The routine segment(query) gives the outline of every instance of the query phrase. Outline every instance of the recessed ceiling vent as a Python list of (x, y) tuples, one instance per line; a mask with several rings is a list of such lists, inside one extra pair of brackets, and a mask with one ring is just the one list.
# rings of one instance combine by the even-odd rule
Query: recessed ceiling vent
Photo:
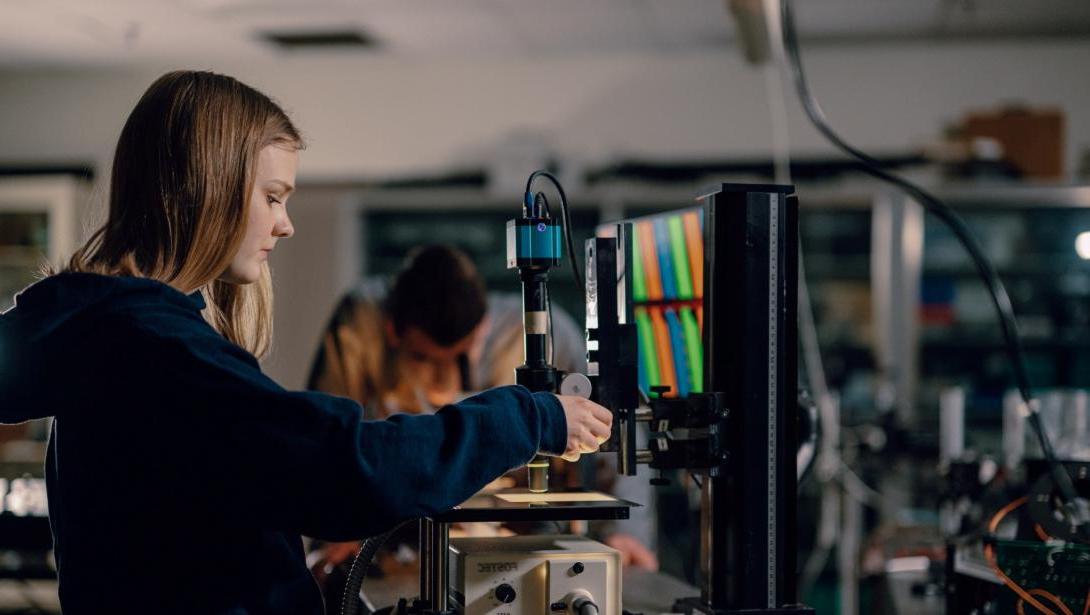
[(372, 35), (360, 30), (313, 30), (301, 31), (294, 31), (277, 31), (261, 32), (260, 38), (272, 44), (278, 49), (291, 52), (322, 51), (374, 51), (381, 46)]

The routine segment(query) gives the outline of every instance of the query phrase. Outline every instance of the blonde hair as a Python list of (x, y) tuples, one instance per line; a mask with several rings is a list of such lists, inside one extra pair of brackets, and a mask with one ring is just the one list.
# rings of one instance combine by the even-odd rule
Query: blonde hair
[(257, 283), (237, 286), (217, 279), (227, 268), (243, 239), (258, 152), (270, 145), (302, 149), (302, 138), (283, 110), (267, 96), (233, 78), (208, 72), (176, 71), (161, 76), (146, 91), (127, 120), (117, 143), (111, 177), (108, 219), (72, 257), (66, 270), (155, 279), (187, 292), (200, 289), (208, 304), (203, 316), (218, 332), (259, 357), (268, 351), (272, 333), (272, 282), (266, 265)]

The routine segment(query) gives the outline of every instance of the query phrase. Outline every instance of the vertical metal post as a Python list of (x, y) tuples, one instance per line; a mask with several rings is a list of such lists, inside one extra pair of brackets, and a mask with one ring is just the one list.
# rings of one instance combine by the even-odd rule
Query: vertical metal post
[(875, 199), (872, 209), (872, 238), (871, 283), (879, 367), (884, 373), (886, 383), (892, 387), (892, 401), (899, 424), (909, 429), (916, 424), (915, 395), (918, 378), (918, 320), (924, 234), (923, 208), (906, 197), (885, 195)]
[(436, 522), (432, 521), (430, 534), (431, 552), (431, 591), (432, 597), (430, 603), (435, 611), (440, 613), (448, 608), (449, 576), (449, 526), (445, 523)]
[(712, 199), (705, 211), (705, 280), (711, 283), (705, 293), (706, 388), (726, 394), (729, 406), (726, 428), (729, 458), (706, 479), (702, 494), (702, 570), (705, 574), (701, 601), (708, 612), (781, 609), (797, 602), (796, 542), (795, 403), (797, 396), (797, 204), (790, 187), (728, 185), (706, 197)]
[(705, 605), (719, 609), (724, 609), (738, 600), (737, 585), (728, 581), (738, 579), (740, 562), (734, 561), (734, 551), (731, 544), (735, 531), (721, 531), (732, 523), (732, 518), (737, 516), (738, 506), (730, 507), (728, 501), (731, 491), (730, 479), (726, 477), (707, 477), (701, 488), (701, 524), (700, 541), (701, 555), (700, 564), (703, 581), (701, 589), (701, 602)]
[(862, 541), (862, 527), (863, 515), (862, 504), (851, 494), (845, 490), (842, 494), (843, 519), (837, 551), (837, 563), (839, 587), (840, 615), (859, 615), (859, 589), (860, 575), (858, 559)]
[(947, 464), (959, 460), (964, 452), (965, 415), (966, 393), (963, 387), (955, 386), (946, 388), (941, 391), (939, 404), (940, 408), (939, 416), (940, 424), (940, 451), (939, 458), (941, 463)]
[(1026, 439), (1026, 422), (1023, 410), (1023, 401), (1017, 390), (1010, 390), (1003, 397), (1003, 432), (1002, 439), (1003, 461), (1004, 467), (1014, 475), (1018, 475), (1025, 457)]
[(431, 542), (431, 527), (434, 523), (429, 519), (425, 518), (421, 518), (419, 522), (419, 542), (420, 564), (420, 599), (426, 601), (431, 604), (433, 599), (432, 594), (433, 583), (431, 575), (431, 564), (433, 557), (433, 552)]

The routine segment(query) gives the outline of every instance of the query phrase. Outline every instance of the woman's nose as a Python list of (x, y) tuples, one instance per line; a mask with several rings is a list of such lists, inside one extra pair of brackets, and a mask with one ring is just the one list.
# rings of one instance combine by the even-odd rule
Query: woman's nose
[(294, 228), (289, 216), (285, 211), (274, 228), (274, 236), (281, 238), (291, 238), (294, 234)]

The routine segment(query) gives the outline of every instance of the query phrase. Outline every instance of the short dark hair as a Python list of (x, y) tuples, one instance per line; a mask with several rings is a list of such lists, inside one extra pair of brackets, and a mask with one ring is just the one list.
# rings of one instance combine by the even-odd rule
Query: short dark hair
[(445, 245), (428, 245), (412, 250), (393, 280), (385, 304), (386, 313), (393, 323), (396, 332), (401, 336), (411, 326), (419, 329), (441, 346), (450, 346), (467, 336), (484, 318), (487, 302), (484, 282), (470, 258), (457, 248)]

